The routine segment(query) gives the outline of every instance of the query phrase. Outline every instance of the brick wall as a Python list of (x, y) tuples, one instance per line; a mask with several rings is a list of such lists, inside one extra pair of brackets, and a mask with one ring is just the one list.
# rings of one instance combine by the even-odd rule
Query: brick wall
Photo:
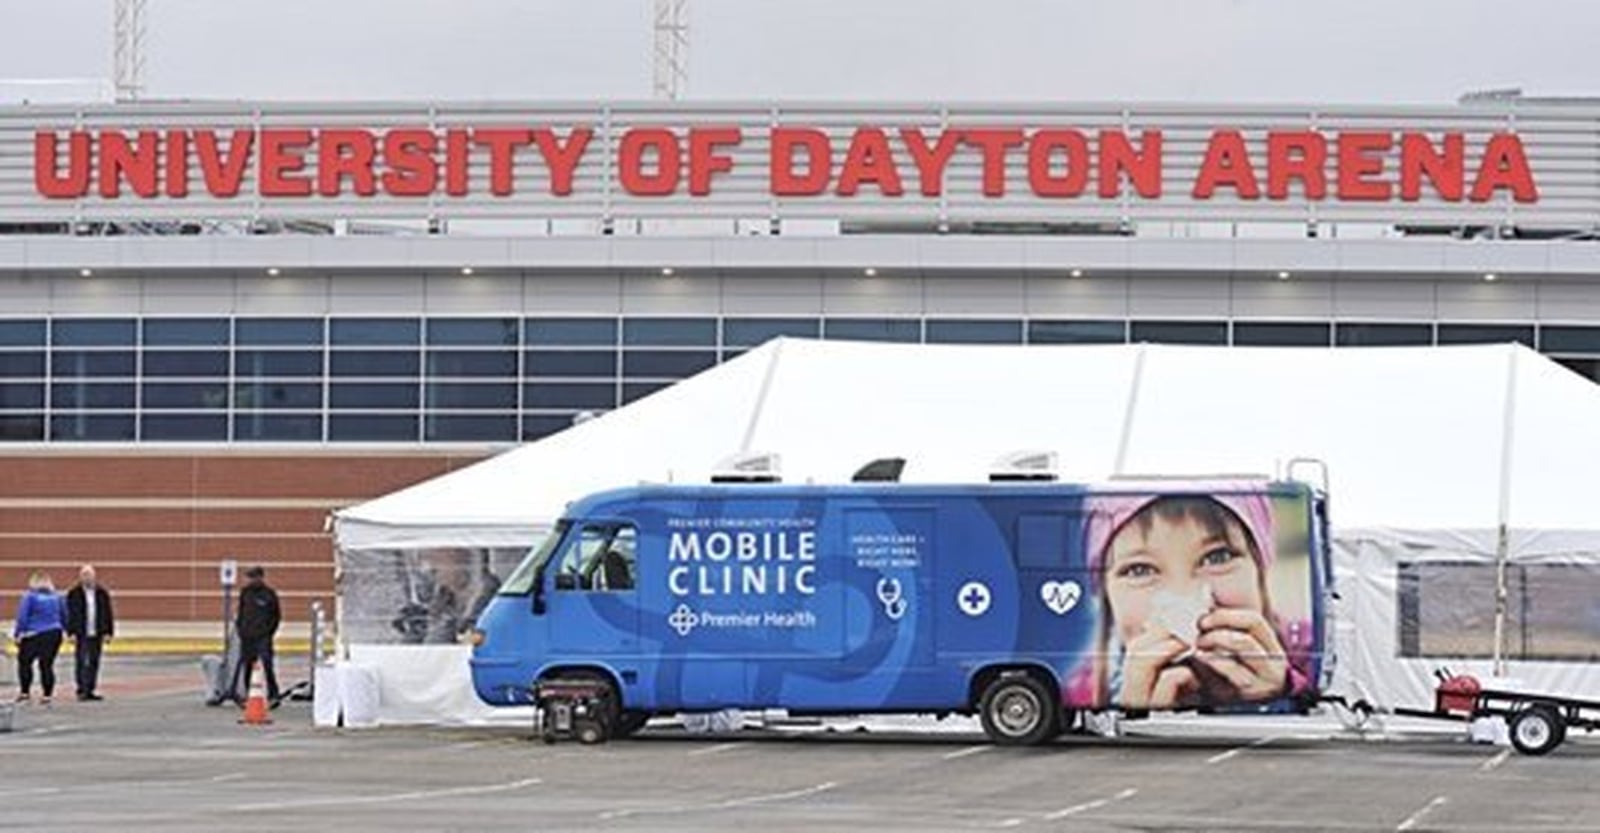
[(51, 450), (0, 451), (0, 613), (8, 627), (30, 571), (45, 568), (61, 590), (71, 586), (81, 563), (95, 563), (102, 581), (116, 594), (117, 614), (124, 620), (215, 621), (220, 617), (219, 563), (227, 558), (266, 565), (268, 581), (281, 593), (287, 618), (305, 620), (310, 603), (319, 598), (331, 608), (333, 565), (331, 537), (324, 527), (330, 512), (475, 462), (485, 455), (460, 451), (353, 452), (346, 450), (242, 451), (227, 449), (65, 451)]

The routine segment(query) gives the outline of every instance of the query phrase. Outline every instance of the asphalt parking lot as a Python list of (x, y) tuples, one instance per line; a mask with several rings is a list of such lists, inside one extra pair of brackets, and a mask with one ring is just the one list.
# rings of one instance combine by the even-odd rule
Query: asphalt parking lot
[(1383, 740), (1333, 739), (1285, 730), (1246, 735), (1215, 721), (1177, 737), (1073, 738), (1039, 749), (1000, 749), (971, 734), (817, 733), (800, 736), (755, 732), (711, 738), (662, 729), (599, 747), (534, 742), (523, 728), (320, 730), (310, 727), (308, 704), (285, 704), (270, 727), (239, 727), (234, 710), (201, 706), (193, 659), (114, 659), (107, 666), (106, 703), (24, 707), (13, 733), (0, 734), (0, 829), (84, 831), (139, 830), (745, 830), (753, 821), (770, 830), (817, 829), (973, 830), (1030, 829), (1175, 831), (1312, 830), (1592, 831), (1600, 827), (1600, 793), (1592, 788), (1600, 763), (1600, 742), (1577, 738), (1545, 758), (1528, 758), (1444, 735)]

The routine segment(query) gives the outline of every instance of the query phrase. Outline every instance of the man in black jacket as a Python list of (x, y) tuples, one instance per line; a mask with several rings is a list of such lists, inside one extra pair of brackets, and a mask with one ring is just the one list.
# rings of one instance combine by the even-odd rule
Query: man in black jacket
[(103, 698), (96, 692), (103, 645), (114, 636), (114, 618), (111, 597), (107, 590), (97, 582), (95, 568), (91, 565), (83, 565), (80, 570), (80, 581), (67, 594), (66, 630), (75, 643), (75, 674), (78, 699), (84, 701), (98, 701)]
[[(264, 568), (255, 565), (246, 571), (247, 584), (240, 591), (236, 621), (236, 630), (240, 645), (239, 661), (235, 668), (230, 689), (236, 702), (242, 705), (248, 693), (254, 661), (261, 662), (266, 681), (269, 702), (276, 706), (280, 699), (273, 658), (273, 639), (281, 621), (281, 611), (277, 593), (264, 582)], [(242, 674), (243, 686), (238, 685)]]

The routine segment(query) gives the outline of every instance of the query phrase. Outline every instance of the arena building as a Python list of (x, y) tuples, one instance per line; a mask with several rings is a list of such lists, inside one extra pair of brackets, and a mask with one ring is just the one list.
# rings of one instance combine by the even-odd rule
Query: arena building
[(0, 107), (0, 501), (0, 609), (9, 608), (30, 568), (49, 567), (60, 582), (88, 560), (122, 593), (126, 618), (182, 620), (217, 616), (216, 564), (226, 558), (267, 563), (296, 617), (333, 587), (327, 512), (557, 431), (584, 415), (622, 406), (778, 335), (936, 343), (1167, 343), (1343, 348), (1523, 341), (1593, 380), (1600, 375), (1600, 156), (1594, 103), (1508, 98), (1437, 107), (1305, 107), (788, 103), (291, 104), (190, 102)]

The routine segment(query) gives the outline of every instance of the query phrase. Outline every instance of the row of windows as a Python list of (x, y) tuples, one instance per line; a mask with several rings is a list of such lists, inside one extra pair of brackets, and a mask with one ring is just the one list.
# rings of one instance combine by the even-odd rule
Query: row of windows
[(614, 381), (522, 384), (504, 383), (332, 383), (249, 383), (229, 385), (225, 383), (57, 383), (48, 387), (42, 383), (0, 382), (0, 411), (43, 409), (47, 400), (52, 410), (269, 410), (322, 410), (325, 404), (329, 409), (390, 410), (443, 409), (447, 410), (608, 409), (617, 406), (619, 395), (624, 403), (670, 383), (664, 382), (618, 384)]
[(0, 414), (0, 441), (189, 441), (302, 442), (338, 441), (355, 442), (464, 442), (500, 442), (544, 437), (572, 424), (571, 414), (534, 414), (519, 416), (514, 413), (464, 414), (348, 414), (238, 412), (233, 414), (187, 413), (80, 413), (45, 417), (40, 414)]
[(252, 379), (319, 377), (353, 378), (416, 377), (423, 375), (433, 378), (608, 377), (620, 374), (632, 378), (683, 378), (718, 363), (717, 350), (530, 350), (519, 352), (470, 350), (444, 352), (408, 350), (276, 351), (241, 350), (233, 353), (205, 351), (57, 350), (48, 353), (41, 350), (0, 351), (0, 379), (79, 378), (225, 378), (229, 376)]
[[(475, 347), (605, 347), (750, 348), (776, 336), (938, 343), (1071, 343), (1160, 342), (1193, 344), (1308, 345), (1401, 345), (1519, 341), (1549, 352), (1600, 353), (1600, 327), (1569, 325), (1325, 322), (1163, 321), (917, 318), (604, 318), (196, 318), (0, 320), (0, 348), (126, 348), (144, 345), (147, 361), (170, 351), (177, 357), (216, 354), (216, 350), (183, 350), (189, 348), (237, 347), (241, 355), (267, 356), (273, 348), (333, 347), (332, 357), (364, 355), (361, 348), (390, 347), (470, 348)], [(447, 350), (429, 351), (428, 356), (448, 356)], [(479, 351), (475, 353), (513, 355), (510, 351)], [(175, 362), (199, 361), (191, 358), (173, 358)]]

